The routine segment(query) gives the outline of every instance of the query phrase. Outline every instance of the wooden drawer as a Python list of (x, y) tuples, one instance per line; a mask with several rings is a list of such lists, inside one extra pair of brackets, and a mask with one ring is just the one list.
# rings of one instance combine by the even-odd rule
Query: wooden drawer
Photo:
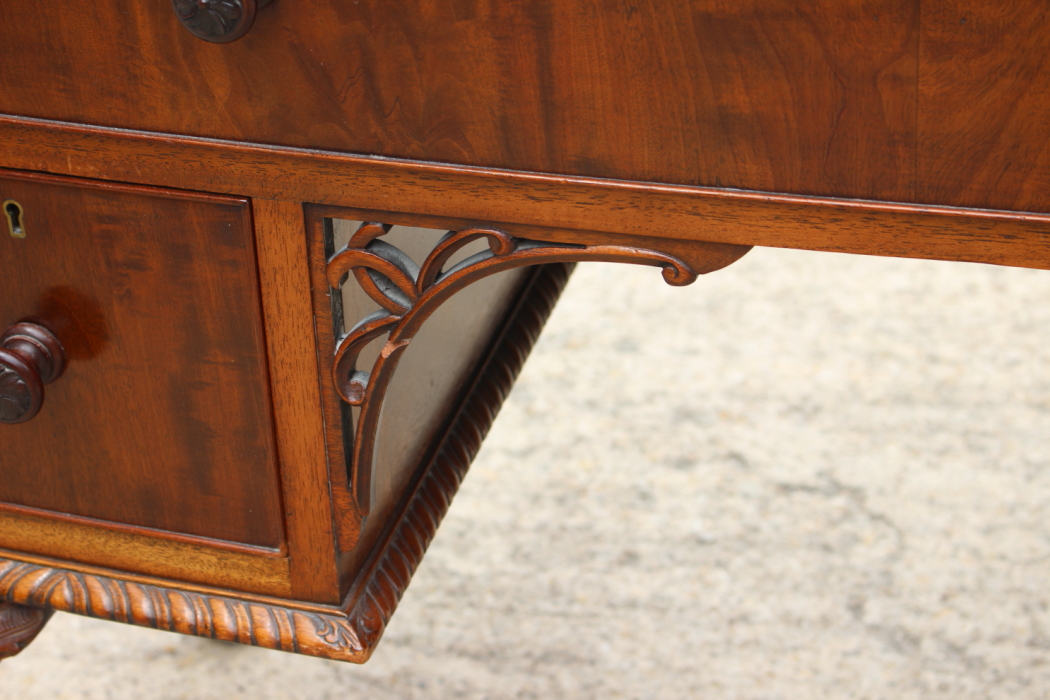
[[(101, 0), (86, 8), (73, 3), (7, 3), (0, 65), (0, 158), (4, 167), (56, 175), (2, 174), (0, 202), (11, 201), (20, 224), (15, 237), (0, 229), (0, 330), (23, 320), (58, 336), (69, 363), (32, 421), (0, 427), (0, 632), (21, 606), (70, 612), (356, 662), (370, 654), (576, 261), (628, 262), (662, 267), (665, 281), (678, 286), (733, 262), (755, 245), (1048, 267), (1048, 199), (1046, 73), (1048, 15), (1036, 1), (1009, 4), (903, 0), (609, 3), (602, 0), (410, 3), (369, 0), (272, 0), (238, 42), (213, 45), (189, 34), (163, 0)], [(221, 196), (67, 179), (57, 175), (225, 193)], [(232, 7), (251, 0), (175, 1), (175, 5)], [(929, 204), (1016, 210), (976, 211)]]
[[(3, 477), (0, 481), (0, 513), (31, 513), (172, 539), (279, 554), (284, 542), (250, 208), (247, 200), (6, 172), (0, 175), (0, 201), (21, 220), (18, 238), (6, 226), (0, 238), (0, 327), (27, 319), (54, 332), (64, 348), (67, 368), (46, 390), (41, 412), (28, 422), (0, 426)], [(0, 546), (19, 548), (9, 529), (0, 528)]]
[(634, 6), (591, 0), (575, 2), (393, 3), (382, 0), (277, 0), (259, 11), (251, 31), (233, 44), (206, 44), (181, 27), (167, 1), (105, 0), (86, 7), (70, 3), (7, 3), (4, 49), (0, 54), (0, 113), (180, 134), (528, 171), (817, 195), (1048, 212), (1043, 150), (1019, 145), (1046, 142), (1047, 36), (1050, 20), (1040, 2), (988, 3), (930, 0), (902, 0), (739, 3), (661, 0)]
[(12, 226), (1, 238), (0, 323), (27, 323), (57, 337), (69, 367), (47, 387), (40, 412), (25, 422), (0, 426), (5, 479), (0, 483), (0, 602), (0, 621), (35, 615), (34, 631), (47, 617), (18, 606), (60, 610), (350, 661), (365, 661), (375, 645), (577, 260), (605, 260), (659, 266), (666, 282), (682, 285), (736, 260), (747, 246), (696, 245), (692, 264), (663, 252), (589, 241), (586, 233), (564, 243), (529, 236), (570, 233), (466, 222), (458, 218), (270, 200), (248, 200), (7, 171), (0, 176), (0, 196)]

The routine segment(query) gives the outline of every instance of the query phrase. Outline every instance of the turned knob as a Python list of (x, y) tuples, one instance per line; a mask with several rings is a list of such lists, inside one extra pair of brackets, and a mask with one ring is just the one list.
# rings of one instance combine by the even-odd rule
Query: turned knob
[(194, 35), (206, 41), (217, 43), (227, 43), (237, 40), (246, 34), (254, 22), (257, 10), (269, 5), (273, 0), (172, 0), (173, 9), (180, 23)]
[(44, 386), (56, 380), (63, 372), (65, 363), (64, 350), (55, 335), (43, 326), (28, 322), (19, 322), (7, 329), (0, 337), (0, 423), (21, 423), (30, 420), (40, 411), (44, 398)]

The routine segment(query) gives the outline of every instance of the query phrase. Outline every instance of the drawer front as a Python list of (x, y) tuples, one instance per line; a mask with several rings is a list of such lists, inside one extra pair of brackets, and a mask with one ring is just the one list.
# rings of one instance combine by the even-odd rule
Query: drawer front
[(769, 0), (754, 2), (658, 0), (639, 4), (586, 0), (502, 0), (498, 2), (392, 2), (388, 0), (276, 0), (260, 9), (248, 34), (231, 44), (208, 44), (183, 29), (165, 0), (100, 0), (89, 4), (6, 2), (0, 68), (0, 109), (2, 113), (191, 135), (530, 171), (818, 195), (1047, 212), (1046, 113), (1050, 18), (1043, 0), (985, 3), (933, 0), (916, 0)]
[(27, 509), (103, 521), (111, 526), (143, 528), (267, 548), (281, 548), (283, 540), (276, 462), (249, 202), (238, 199), (113, 185), (6, 172), (0, 175), (0, 197), (9, 212), (17, 202), (20, 231), (13, 231), (7, 216), (0, 233), (0, 330), (26, 320), (53, 331), (64, 348), (65, 372), (45, 388), (41, 411), (26, 423), (0, 424), (0, 509)]
[(4, 6), (4, 49), (0, 54), (0, 112), (98, 125), (481, 166), (638, 180), (898, 200), (913, 197), (914, 173), (917, 11), (915, 0), (882, 0), (866, 5), (855, 0), (769, 0), (759, 3), (665, 0), (638, 5), (588, 0), (511, 0), (418, 3), (383, 0), (277, 0), (259, 10), (250, 31), (234, 43), (212, 45), (181, 27), (168, 0), (100, 0), (85, 4), (9, 2)]

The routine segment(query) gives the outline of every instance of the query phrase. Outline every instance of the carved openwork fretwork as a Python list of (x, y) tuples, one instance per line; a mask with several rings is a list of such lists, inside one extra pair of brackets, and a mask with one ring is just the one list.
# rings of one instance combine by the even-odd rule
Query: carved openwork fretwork
[[(494, 228), (469, 228), (448, 232), (419, 265), (400, 249), (381, 239), (393, 226), (370, 221), (361, 225), (344, 248), (329, 257), (326, 272), (329, 285), (338, 290), (350, 274), (380, 309), (357, 322), (338, 342), (332, 369), (334, 385), (343, 401), (360, 408), (352, 458), (354, 478), (357, 484), (358, 505), (364, 515), (370, 509), (369, 496), (360, 479), (370, 474), (378, 424), (384, 397), (401, 356), (429, 316), (448, 299), (472, 283), (499, 272), (530, 265), (587, 261), (620, 262), (661, 267), (667, 284), (685, 286), (695, 281), (697, 275), (684, 261), (664, 253), (624, 246), (559, 244), (518, 238)], [(387, 339), (371, 368), (358, 366), (363, 349), (384, 335)], [(451, 265), (450, 263), (465, 247), (481, 239), (487, 242), (488, 248)]]

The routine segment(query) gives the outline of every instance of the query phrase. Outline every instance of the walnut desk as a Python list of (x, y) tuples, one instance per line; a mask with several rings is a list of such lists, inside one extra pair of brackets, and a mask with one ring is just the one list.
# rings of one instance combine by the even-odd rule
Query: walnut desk
[(416, 2), (318, 0), (104, 0), (89, 5), (8, 1), (0, 57), (0, 600), (0, 655), (16, 654), (57, 610), (336, 659), (367, 660), (576, 261), (600, 260), (657, 266), (666, 282), (679, 286), (733, 262), (756, 245), (1049, 268), (1050, 252), (1050, 17), (1042, 0), (770, 0), (760, 3), (714, 0), (535, 0)]

